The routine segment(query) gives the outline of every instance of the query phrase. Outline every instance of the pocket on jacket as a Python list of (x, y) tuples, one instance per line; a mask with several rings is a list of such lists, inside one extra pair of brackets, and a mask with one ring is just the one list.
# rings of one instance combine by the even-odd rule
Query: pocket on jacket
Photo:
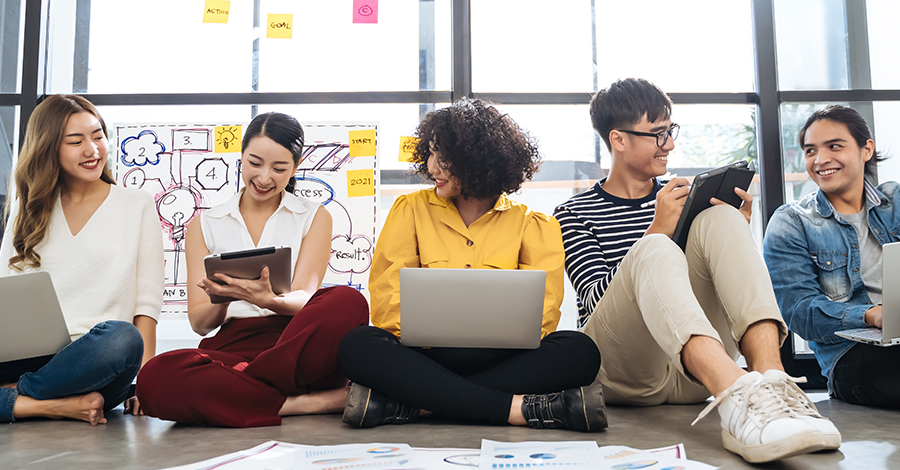
[(810, 254), (819, 272), (818, 279), (824, 293), (829, 300), (841, 302), (849, 300), (851, 293), (851, 282), (847, 268), (848, 264), (848, 257), (846, 253), (831, 251), (818, 251)]

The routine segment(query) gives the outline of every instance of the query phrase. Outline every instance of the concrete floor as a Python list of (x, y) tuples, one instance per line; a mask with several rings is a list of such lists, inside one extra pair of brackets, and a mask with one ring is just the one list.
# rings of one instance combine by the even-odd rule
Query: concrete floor
[(46, 468), (89, 469), (157, 469), (190, 463), (249, 448), (270, 440), (315, 445), (380, 442), (389, 443), (407, 443), (414, 447), (450, 447), (479, 449), (482, 438), (501, 441), (550, 440), (595, 440), (600, 445), (623, 445), (646, 449), (681, 443), (685, 443), (687, 458), (726, 468), (900, 469), (900, 411), (865, 408), (826, 398), (824, 394), (813, 394), (821, 414), (831, 417), (844, 436), (840, 451), (799, 456), (772, 463), (752, 466), (722, 448), (717, 414), (713, 413), (692, 428), (690, 424), (704, 405), (639, 408), (609, 407), (610, 428), (603, 433), (588, 434), (566, 431), (472, 425), (436, 419), (403, 426), (384, 426), (367, 430), (352, 429), (341, 423), (339, 415), (333, 415), (286, 418), (281, 426), (245, 429), (232, 429), (182, 425), (146, 417), (123, 416), (120, 408), (109, 413), (109, 424), (92, 428), (87, 424), (71, 421), (28, 420), (0, 426), (0, 469), (42, 469)]

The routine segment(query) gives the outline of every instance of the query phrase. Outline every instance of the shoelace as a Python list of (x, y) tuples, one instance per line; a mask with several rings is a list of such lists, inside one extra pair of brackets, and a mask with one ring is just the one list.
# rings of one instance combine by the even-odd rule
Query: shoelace
[(760, 379), (752, 383), (735, 388), (734, 386), (728, 388), (710, 403), (691, 424), (693, 426), (708, 414), (728, 397), (733, 395), (741, 402), (745, 403), (748, 410), (755, 410), (756, 413), (745, 413), (744, 419), (752, 418), (760, 428), (772, 420), (784, 417), (790, 417), (794, 415), (785, 400), (778, 396), (768, 381)]
[(783, 398), (789, 407), (796, 413), (801, 416), (809, 416), (815, 418), (824, 418), (817, 410), (814, 404), (812, 403), (807, 394), (800, 389), (797, 383), (807, 383), (806, 377), (794, 377), (788, 376), (783, 380), (769, 379), (770, 383), (776, 391), (783, 391)]

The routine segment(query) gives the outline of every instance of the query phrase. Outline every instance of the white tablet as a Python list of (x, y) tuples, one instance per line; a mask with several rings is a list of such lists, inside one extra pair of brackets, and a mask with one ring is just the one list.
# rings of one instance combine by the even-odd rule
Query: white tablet
[[(220, 253), (206, 256), (204, 261), (207, 278), (220, 284), (225, 284), (213, 275), (217, 272), (235, 278), (256, 280), (260, 278), (261, 271), (264, 266), (268, 266), (272, 289), (275, 294), (282, 294), (290, 291), (292, 278), (291, 265), (291, 247), (280, 246), (282, 247), (268, 247)], [(237, 300), (229, 297), (210, 295), (211, 303), (222, 303)]]

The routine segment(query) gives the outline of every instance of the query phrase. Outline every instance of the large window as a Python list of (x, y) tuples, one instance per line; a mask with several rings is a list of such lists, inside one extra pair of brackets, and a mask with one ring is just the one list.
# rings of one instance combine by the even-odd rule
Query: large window
[[(382, 209), (386, 211), (395, 196), (422, 186), (398, 157), (400, 137), (410, 135), (423, 115), (457, 98), (470, 95), (493, 101), (538, 139), (546, 162), (535, 180), (514, 196), (548, 213), (560, 201), (592, 184), (611, 164), (609, 153), (591, 128), (587, 104), (592, 93), (621, 77), (646, 77), (671, 94), (676, 104), (672, 118), (683, 126), (669, 165), (672, 173), (688, 176), (729, 161), (746, 158), (760, 163), (759, 180), (750, 188), (756, 199), (752, 228), (761, 242), (767, 217), (781, 204), (813, 191), (796, 144), (796, 132), (814, 108), (842, 102), (859, 109), (874, 130), (877, 148), (894, 157), (879, 167), (879, 179), (900, 179), (900, 138), (894, 130), (900, 127), (900, 61), (896, 60), (895, 26), (900, 17), (900, 4), (892, 0), (714, 0), (617, 2), (602, 0), (577, 0), (551, 3), (534, 0), (392, 0), (379, 2), (378, 23), (353, 23), (353, 0), (286, 0), (232, 1), (227, 23), (203, 23), (203, 0), (160, 0), (149, 4), (108, 0), (55, 0), (51, 2), (0, 1), (0, 172), (8, 176), (24, 124), (42, 94), (81, 93), (93, 100), (110, 123), (144, 122), (249, 121), (256, 113), (274, 110), (292, 113), (304, 121), (350, 120), (379, 122)], [(268, 14), (292, 14), (292, 38), (267, 38)], [(564, 317), (563, 328), (574, 328), (574, 316)]]

